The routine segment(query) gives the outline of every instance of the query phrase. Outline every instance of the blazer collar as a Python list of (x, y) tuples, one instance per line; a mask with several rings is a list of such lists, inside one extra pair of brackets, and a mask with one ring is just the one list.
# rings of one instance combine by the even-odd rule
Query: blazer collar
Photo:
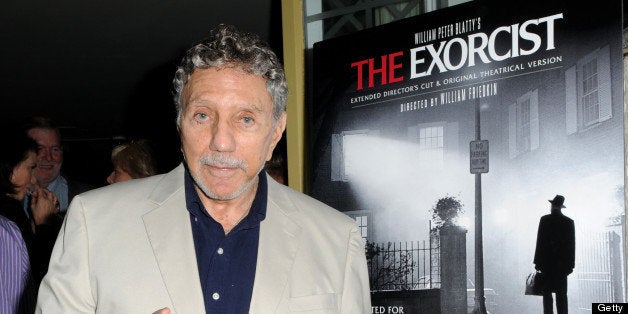
[(289, 275), (291, 271), (298, 249), (299, 237), (302, 229), (296, 224), (291, 216), (299, 211), (283, 190), (285, 187), (281, 186), (268, 176), (268, 202), (266, 218), (261, 224), (256, 274), (250, 312), (267, 312), (271, 309), (278, 309), (283, 296), (287, 293)]
[[(184, 174), (184, 167), (182, 164), (164, 176), (162, 180), (148, 197), (158, 207), (143, 216), (145, 227), (165, 284), (170, 296), (173, 307), (172, 313), (204, 313), (204, 303), (196, 259), (189, 214), (185, 209)], [(291, 217), (299, 211), (287, 195), (282, 186), (268, 176), (268, 201), (266, 219), (261, 223), (257, 265), (250, 311), (256, 313), (278, 308), (283, 297), (287, 292), (289, 275), (296, 257), (301, 229)]]
[(185, 207), (185, 195), (183, 185), (184, 168), (182, 164), (163, 177), (161, 181), (149, 196), (149, 200), (155, 203), (156, 208), (144, 215), (143, 220), (153, 251), (174, 308), (171, 308), (172, 313), (202, 313), (205, 309), (200, 283), (189, 214)]

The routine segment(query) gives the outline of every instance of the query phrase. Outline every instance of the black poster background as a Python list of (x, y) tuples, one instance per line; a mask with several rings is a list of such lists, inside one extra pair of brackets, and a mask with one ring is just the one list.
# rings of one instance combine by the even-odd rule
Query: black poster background
[[(590, 311), (591, 302), (623, 301), (625, 293), (624, 214), (624, 162), (621, 27), (621, 1), (602, 1), (587, 5), (578, 1), (482, 1), (463, 4), (318, 43), (314, 47), (314, 96), (310, 107), (311, 195), (350, 216), (369, 218), (365, 229), (368, 241), (378, 243), (416, 241), (429, 241), (431, 210), (439, 198), (451, 196), (461, 200), (465, 211), (457, 222), (467, 228), (467, 272), (470, 283), (474, 280), (474, 175), (470, 173), (469, 143), (476, 138), (475, 111), (479, 101), (481, 138), (490, 142), (490, 171), (482, 175), (484, 264), (485, 287), (494, 292), (491, 307), (496, 312), (539, 313), (542, 299), (523, 295), (525, 276), (534, 269), (533, 258), (539, 217), (549, 213), (549, 200), (559, 193), (566, 197), (564, 214), (574, 219), (576, 226), (576, 268), (569, 278), (570, 311)], [(563, 17), (553, 19), (554, 48), (548, 50), (548, 22), (537, 22), (526, 28), (540, 37), (540, 48), (532, 53), (485, 63), (476, 55), (473, 67), (467, 61), (458, 69), (441, 72), (437, 67), (423, 77), (411, 78), (411, 49), (432, 44), (437, 49), (442, 41), (458, 40), (467, 43), (470, 35), (484, 32), (489, 37), (498, 27), (509, 27), (496, 36), (495, 52), (500, 56), (512, 50), (512, 26), (557, 14)], [(374, 87), (368, 88), (368, 68), (364, 67), (363, 88), (358, 90), (358, 70), (351, 63), (374, 58), (375, 68), (381, 68), (381, 55), (403, 52), (393, 60), (400, 66), (392, 73), (402, 81), (382, 85), (381, 74), (375, 74)], [(426, 71), (432, 59), (426, 49), (416, 55), (425, 59), (416, 72)], [(461, 58), (460, 44), (452, 44), (450, 59), (455, 66)], [(532, 51), (532, 43), (517, 36), (520, 49)], [(483, 95), (472, 98), (472, 92), (483, 86)], [(426, 34), (436, 29), (435, 38)]]

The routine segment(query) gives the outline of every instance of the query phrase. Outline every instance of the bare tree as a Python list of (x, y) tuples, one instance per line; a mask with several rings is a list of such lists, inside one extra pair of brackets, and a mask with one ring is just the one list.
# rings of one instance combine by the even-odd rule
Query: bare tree
[(453, 225), (454, 221), (458, 216), (464, 212), (463, 204), (459, 199), (453, 196), (446, 196), (439, 199), (435, 205), (431, 209), (434, 226), (432, 226), (432, 230), (438, 231), (444, 226)]
[(369, 278), (371, 286), (371, 290), (375, 291), (388, 290), (408, 290), (413, 289), (413, 277), (416, 264), (413, 257), (412, 251), (394, 248), (389, 241), (386, 247), (380, 246), (372, 242), (366, 242), (366, 254), (369, 271)]

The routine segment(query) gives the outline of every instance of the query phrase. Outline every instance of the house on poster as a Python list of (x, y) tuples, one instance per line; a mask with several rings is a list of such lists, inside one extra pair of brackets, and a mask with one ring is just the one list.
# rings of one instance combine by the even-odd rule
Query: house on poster
[[(576, 269), (569, 279), (570, 311), (590, 312), (592, 302), (624, 302), (625, 288), (623, 92), (621, 10), (619, 1), (606, 1), (589, 6), (571, 1), (529, 1), (515, 4), (496, 1), (471, 2), (315, 44), (314, 51), (314, 93), (311, 108), (311, 195), (357, 219), (367, 243), (393, 243), (406, 249), (410, 242), (418, 254), (404, 266), (417, 269), (403, 287), (388, 290), (438, 289), (438, 267), (429, 255), (420, 261), (420, 249), (431, 245), (432, 209), (440, 198), (451, 197), (460, 201), (465, 211), (456, 222), (468, 230), (466, 255), (469, 292), (474, 288), (474, 177), (469, 170), (469, 143), (476, 139), (476, 110), (480, 110), (480, 138), (490, 143), (490, 172), (482, 174), (484, 278), (488, 310), (499, 312), (538, 313), (542, 299), (523, 295), (526, 275), (532, 270), (538, 219), (549, 212), (549, 200), (559, 193), (566, 197), (564, 214), (574, 219), (576, 226)], [(428, 272), (418, 271), (428, 263)]]

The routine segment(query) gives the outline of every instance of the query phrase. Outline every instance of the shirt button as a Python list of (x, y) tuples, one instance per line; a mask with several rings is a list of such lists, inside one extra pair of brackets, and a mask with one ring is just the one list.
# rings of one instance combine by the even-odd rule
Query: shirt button
[(220, 297), (219, 293), (216, 292), (212, 294), (212, 297), (214, 300), (218, 300)]
[(225, 252), (224, 251), (223, 248), (218, 248), (217, 251), (218, 254), (221, 255)]

